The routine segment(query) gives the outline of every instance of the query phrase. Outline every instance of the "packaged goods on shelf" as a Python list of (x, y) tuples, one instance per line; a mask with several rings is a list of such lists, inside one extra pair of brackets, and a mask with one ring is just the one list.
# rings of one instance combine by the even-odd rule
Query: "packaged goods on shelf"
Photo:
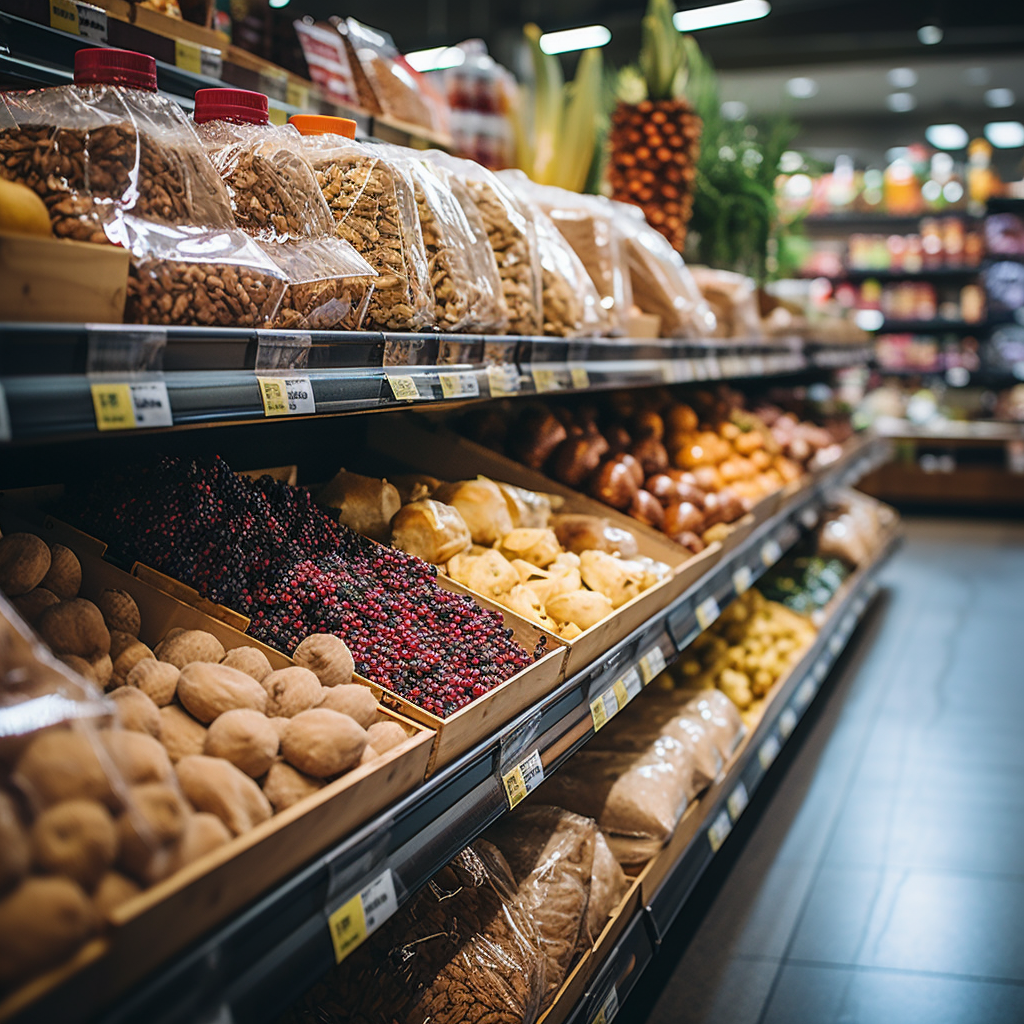
[(455, 178), (460, 179), (483, 222), (496, 261), (509, 316), (509, 333), (536, 337), (542, 331), (542, 279), (535, 225), (529, 211), (496, 175), (471, 161), (454, 158), (432, 150), (425, 157), (448, 169)]
[(698, 266), (693, 268), (692, 273), (705, 300), (711, 308), (716, 318), (715, 336), (726, 338), (758, 339), (762, 337), (762, 327), (753, 279), (737, 273)]
[(362, 107), (371, 113), (376, 111), (361, 102), (361, 93), (357, 86), (356, 72), (351, 63), (345, 40), (335, 25), (323, 22), (312, 23), (311, 19), (296, 19), (292, 23), (300, 44), (312, 80), (322, 91), (325, 98), (335, 103), (354, 108)]
[(808, 615), (825, 607), (832, 599), (851, 571), (845, 562), (839, 558), (822, 556), (811, 551), (792, 552), (758, 582), (758, 589), (771, 601), (780, 603), (800, 614)]
[(642, 211), (627, 204), (617, 202), (612, 205), (615, 212), (614, 228), (621, 236), (629, 270), (634, 303), (645, 313), (660, 316), (662, 337), (675, 338), (705, 338), (714, 335), (716, 327), (715, 316), (701, 294), (692, 274), (679, 255), (662, 235), (645, 221)]
[(892, 509), (873, 499), (852, 490), (845, 490), (830, 499), (830, 507), (818, 532), (818, 549), (821, 556), (838, 558), (853, 567), (865, 565), (880, 547), (883, 535), (892, 525), (896, 516)]
[(363, 325), (370, 330), (414, 331), (433, 327), (434, 317), (427, 258), (417, 216), (414, 188), (405, 173), (375, 150), (339, 136), (305, 136), (303, 146), (334, 219), (338, 236), (349, 242), (377, 273)]

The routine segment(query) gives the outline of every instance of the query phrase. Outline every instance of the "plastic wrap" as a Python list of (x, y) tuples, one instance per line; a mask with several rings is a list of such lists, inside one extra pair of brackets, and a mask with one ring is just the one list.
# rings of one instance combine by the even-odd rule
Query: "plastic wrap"
[(533, 923), (546, 956), (545, 989), (541, 1007), (542, 1011), (550, 1005), (570, 970), (585, 927), (599, 830), (593, 820), (553, 806), (531, 805), (504, 819), (487, 833), (488, 838), (505, 856), (518, 886), (516, 903)]
[[(118, 729), (114, 707), (91, 682), (54, 658), (36, 638), (12, 605), (0, 594), (0, 993), (24, 982), (44, 970), (58, 966), (101, 929), (106, 912), (167, 872), (170, 832), (183, 826), (188, 811), (175, 784), (171, 765), (156, 739)], [(158, 806), (168, 814), (157, 819), (144, 812)]]
[(756, 288), (753, 279), (738, 273), (705, 267), (694, 267), (692, 273), (702, 294), (715, 315), (717, 325), (714, 333), (717, 337), (751, 339), (758, 340), (764, 335), (758, 305)]
[(537, 336), (542, 328), (541, 272), (535, 225), (529, 212), (496, 175), (472, 161), (458, 159), (436, 152), (430, 152), (425, 156), (445, 167), (461, 180), (484, 225), (496, 262), (509, 318), (509, 332), (518, 335)]
[(507, 321), (495, 260), (486, 239), (478, 238), (450, 187), (448, 176), (442, 167), (423, 161), (421, 153), (399, 147), (387, 146), (384, 151), (390, 161), (401, 167), (412, 183), (434, 301), (435, 327), (442, 332), (489, 331)]
[(312, 170), (302, 151), (302, 138), (292, 125), (239, 124), (224, 120), (212, 120), (195, 126), (207, 154), (226, 186), (236, 225), (254, 237), (271, 242), (326, 236), (333, 233), (334, 222)]
[(741, 716), (735, 704), (722, 691), (715, 689), (709, 689), (701, 692), (687, 702), (683, 714), (697, 718), (712, 739), (723, 760), (728, 761), (746, 732)]
[(639, 208), (623, 203), (612, 203), (615, 211), (615, 230), (620, 233), (629, 269), (634, 302), (644, 312), (661, 317), (661, 336), (677, 338), (701, 338), (713, 336), (716, 326), (715, 317), (682, 258), (659, 232), (648, 225)]
[(401, 910), (340, 965), (317, 984), (281, 1020), (280, 1024), (459, 1024), (485, 1021), (489, 1024), (533, 1024), (539, 1014), (545, 975), (545, 956), (533, 924), (516, 901), (516, 885), (508, 864), (491, 844), (479, 839), (445, 867)]
[(328, 237), (275, 243), (263, 243), (262, 248), (289, 282), (278, 309), (269, 326), (284, 329), (309, 330), (360, 330), (373, 290), (376, 273), (348, 242), (334, 237)]
[(377, 273), (363, 326), (369, 330), (416, 331), (433, 327), (434, 317), (427, 261), (417, 215), (414, 190), (406, 174), (372, 148), (337, 136), (304, 137), (303, 148), (314, 168), (318, 183), (335, 220), (335, 234), (349, 242)]
[(590, 890), (590, 898), (587, 909), (586, 926), (581, 935), (581, 940), (591, 945), (595, 942), (607, 924), (608, 919), (619, 904), (628, 887), (628, 882), (621, 866), (615, 858), (602, 832), (598, 831), (596, 839)]
[(868, 497), (850, 490), (832, 496), (831, 509), (818, 531), (818, 553), (826, 557), (836, 557), (854, 567), (863, 565), (871, 560), (881, 543), (883, 529), (891, 525), (894, 515), (890, 509)]

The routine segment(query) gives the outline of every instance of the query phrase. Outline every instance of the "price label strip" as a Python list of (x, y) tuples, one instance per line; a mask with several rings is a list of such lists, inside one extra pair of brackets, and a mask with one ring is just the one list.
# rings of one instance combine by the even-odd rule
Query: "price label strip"
[(478, 382), (474, 373), (468, 372), (466, 373), (443, 373), (439, 375), (440, 384), (444, 397), (448, 399), (456, 398), (479, 397), (480, 391)]
[(501, 397), (515, 395), (520, 391), (520, 377), (517, 367), (511, 364), (503, 364), (499, 365), (488, 365), (487, 372), (491, 397)]
[(752, 583), (752, 571), (749, 565), (744, 565), (735, 570), (732, 577), (733, 581), (733, 585), (737, 595), (742, 595), (749, 589)]
[(411, 376), (394, 374), (384, 371), (395, 400), (400, 401), (411, 401), (423, 398), (431, 398), (432, 395), (421, 395), (416, 379)]
[(758, 754), (759, 761), (763, 770), (767, 771), (778, 755), (781, 749), (781, 744), (778, 738), (773, 733), (764, 741), (759, 749)]
[(779, 731), (783, 740), (787, 739), (791, 735), (795, 728), (797, 723), (797, 716), (795, 712), (792, 708), (787, 708), (780, 714), (779, 721)]
[(636, 696), (642, 691), (644, 684), (637, 669), (632, 667), (610, 687), (595, 699), (590, 705), (595, 732), (598, 731)]
[(715, 596), (709, 596), (697, 606), (695, 615), (702, 630), (708, 629), (717, 619), (720, 615), (720, 609)]
[(816, 692), (816, 685), (813, 676), (807, 676), (798, 689), (794, 698), (794, 702), (801, 710), (807, 707), (813, 698)]
[(597, 1013), (590, 1024), (609, 1024), (614, 1019), (618, 1012), (619, 1006), (616, 987), (613, 985), (608, 995), (605, 999)]
[(341, 962), (369, 936), (381, 926), (397, 909), (397, 901), (392, 873), (390, 867), (358, 893), (329, 915), (328, 924), (337, 963)]
[(309, 377), (257, 377), (266, 417), (315, 414), (316, 410), (312, 386)]
[(749, 797), (744, 783), (741, 780), (727, 799), (727, 807), (730, 818), (735, 823), (749, 804)]
[(166, 384), (162, 381), (148, 381), (137, 383), (93, 383), (90, 387), (98, 431), (105, 431), (173, 426), (173, 419)]
[(49, 16), (50, 27), (101, 44), (106, 44), (108, 29), (106, 12), (100, 8), (73, 0), (50, 0)]
[(727, 810), (723, 808), (713, 822), (707, 832), (708, 839), (713, 853), (717, 853), (732, 830), (732, 823)]
[(778, 562), (782, 554), (781, 546), (777, 540), (773, 538), (766, 541), (761, 548), (761, 559), (766, 568), (770, 568)]
[(585, 366), (581, 364), (569, 364), (570, 377), (573, 388), (577, 390), (585, 390), (590, 388), (589, 374)]
[(660, 646), (655, 646), (640, 658), (638, 665), (644, 687), (648, 684), (666, 668), (666, 661)]
[(509, 772), (502, 776), (502, 780), (509, 803), (510, 810), (515, 807), (544, 780), (544, 773), (540, 755), (538, 750), (534, 750), (529, 756), (520, 762)]

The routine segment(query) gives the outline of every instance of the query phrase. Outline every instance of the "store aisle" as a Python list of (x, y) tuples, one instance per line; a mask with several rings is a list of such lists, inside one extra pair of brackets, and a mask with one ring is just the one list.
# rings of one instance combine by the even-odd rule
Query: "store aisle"
[(1024, 525), (910, 519), (906, 524), (907, 541), (884, 575), (889, 591), (885, 615), (873, 615), (780, 784), (685, 951), (675, 953), (687, 936), (671, 935), (656, 968), (642, 980), (631, 1019), (663, 1024), (992, 1024), (1024, 1021), (1024, 658)]

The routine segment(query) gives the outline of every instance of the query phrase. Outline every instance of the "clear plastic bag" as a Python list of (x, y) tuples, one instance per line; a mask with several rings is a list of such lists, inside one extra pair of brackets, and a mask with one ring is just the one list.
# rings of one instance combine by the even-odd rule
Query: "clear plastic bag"
[(200, 227), (166, 226), (125, 216), (120, 225), (132, 256), (127, 287), (125, 319), (135, 323), (239, 327), (263, 327), (273, 320), (285, 290), (285, 275), (251, 238), (236, 229), (213, 231)]
[(312, 170), (302, 151), (301, 135), (290, 125), (239, 124), (224, 120), (212, 120), (195, 126), (207, 154), (226, 186), (236, 225), (255, 238), (273, 242), (328, 236), (334, 232), (334, 222)]
[(507, 320), (495, 260), (486, 239), (478, 239), (453, 192), (443, 168), (423, 161), (421, 153), (399, 147), (383, 147), (386, 156), (403, 169), (412, 183), (434, 299), (435, 327), (442, 332), (464, 332), (489, 330)]
[(542, 328), (541, 272), (535, 225), (529, 211), (494, 173), (471, 161), (463, 160), (432, 151), (426, 154), (427, 158), (444, 166), (461, 181), (481, 218), (496, 261), (504, 299), (509, 315), (509, 332), (518, 335), (537, 336)]
[(363, 326), (369, 330), (416, 331), (433, 327), (434, 319), (428, 265), (421, 235), (412, 184), (399, 167), (382, 157), (376, 149), (336, 136), (303, 137), (303, 148), (315, 171), (318, 184), (333, 215), (336, 235), (349, 242), (377, 273)]
[(516, 902), (533, 923), (546, 955), (545, 990), (541, 1011), (550, 1005), (571, 968), (586, 921), (597, 839), (600, 834), (595, 821), (556, 807), (530, 804), (508, 817), (487, 833), (487, 837), (505, 856), (518, 886)]
[(717, 323), (715, 335), (723, 338), (761, 339), (763, 332), (759, 311), (756, 288), (753, 279), (738, 273), (699, 266), (693, 268), (692, 273), (704, 298), (714, 313)]
[(699, 693), (688, 701), (684, 710), (684, 714), (698, 718), (714, 743), (724, 762), (730, 758), (746, 732), (739, 710), (726, 694), (716, 689), (707, 689)]
[(614, 202), (615, 228), (621, 236), (629, 269), (634, 302), (642, 311), (661, 317), (661, 336), (676, 338), (703, 338), (712, 336), (716, 328), (715, 318), (683, 259), (657, 230), (648, 225), (640, 209), (625, 203)]
[(545, 977), (545, 957), (533, 924), (516, 901), (516, 885), (509, 867), (495, 847), (480, 839), (446, 866), (397, 914), (310, 991), (281, 1018), (280, 1024), (465, 1024), (485, 1020), (491, 1024), (532, 1024), (538, 1018)]
[(373, 290), (376, 273), (348, 242), (334, 237), (304, 239), (279, 243), (262, 243), (262, 248), (289, 282), (278, 309), (269, 326), (282, 329), (309, 330), (357, 330), (361, 328)]
[(587, 909), (586, 926), (581, 935), (581, 940), (591, 945), (595, 942), (607, 924), (609, 918), (624, 896), (629, 884), (623, 870), (611, 850), (603, 833), (598, 831), (596, 839), (590, 890), (590, 898)]

